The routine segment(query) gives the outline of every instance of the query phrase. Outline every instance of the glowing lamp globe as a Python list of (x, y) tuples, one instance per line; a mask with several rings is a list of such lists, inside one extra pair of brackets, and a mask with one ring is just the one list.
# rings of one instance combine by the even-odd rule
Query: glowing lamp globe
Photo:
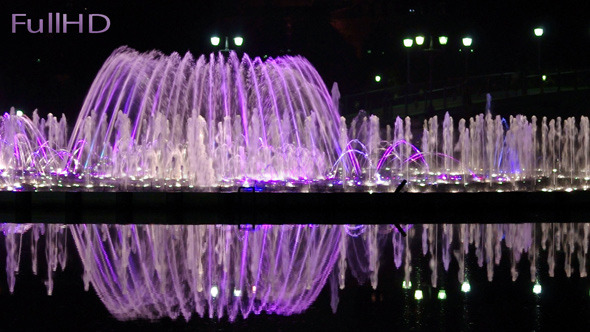
[(463, 45), (466, 47), (470, 47), (472, 45), (472, 41), (473, 41), (471, 37), (464, 37), (462, 40)]

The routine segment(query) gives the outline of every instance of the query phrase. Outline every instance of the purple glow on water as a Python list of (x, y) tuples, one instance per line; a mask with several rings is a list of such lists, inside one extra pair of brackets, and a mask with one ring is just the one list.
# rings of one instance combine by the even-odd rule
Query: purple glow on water
[[(263, 225), (259, 231), (240, 231), (236, 226), (119, 226), (77, 225), (70, 228), (88, 274), (87, 278), (94, 287), (108, 309), (119, 319), (175, 317), (181, 315), (188, 320), (194, 312), (200, 316), (219, 317), (227, 315), (232, 321), (240, 312), (245, 318), (252, 312), (257, 314), (263, 311), (286, 315), (303, 311), (313, 302), (322, 288), (337, 258), (341, 231), (336, 227), (313, 227), (289, 225), (279, 226)], [(218, 294), (213, 298), (212, 287), (216, 287)], [(241, 296), (234, 295), (236, 288)], [(131, 266), (141, 267), (132, 271)], [(286, 257), (291, 257), (286, 261), (281, 261)]]

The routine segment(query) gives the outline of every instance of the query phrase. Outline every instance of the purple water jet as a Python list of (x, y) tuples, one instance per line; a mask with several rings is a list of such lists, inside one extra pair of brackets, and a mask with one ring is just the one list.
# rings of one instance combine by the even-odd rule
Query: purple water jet
[(97, 74), (70, 135), (64, 118), (17, 115), (14, 110), (0, 118), (0, 184), (3, 190), (144, 190), (162, 190), (235, 191), (238, 187), (256, 184), (271, 191), (393, 191), (402, 180), (408, 180), (407, 190), (415, 192), (436, 191), (520, 191), (587, 190), (590, 182), (590, 125), (587, 117), (562, 119), (540, 119), (518, 115), (504, 119), (489, 112), (456, 121), (447, 113), (442, 122), (435, 116), (424, 121), (421, 133), (412, 132), (412, 119), (397, 117), (392, 125), (381, 123), (379, 117), (362, 112), (348, 123), (338, 112), (339, 92), (336, 83), (330, 93), (312, 65), (302, 57), (285, 57), (263, 60), (245, 55), (240, 59), (236, 53), (203, 55), (195, 59), (189, 52), (182, 57), (176, 53), (168, 56), (156, 51), (142, 54), (124, 46), (114, 51)]
[[(337, 108), (317, 72), (308, 61), (300, 57), (283, 57), (264, 61), (244, 55), (241, 59), (232, 51), (226, 56), (221, 53), (195, 58), (189, 53), (182, 57), (175, 53), (167, 56), (155, 51), (143, 54), (127, 48), (120, 48), (106, 61), (91, 87), (72, 133), (69, 146), (73, 159), (68, 162), (69, 171), (118, 178), (127, 177), (157, 179), (177, 179), (196, 186), (214, 186), (226, 181), (249, 179), (259, 180), (308, 179), (322, 178), (339, 154), (338, 135), (339, 116)], [(82, 150), (76, 154), (76, 146)]]

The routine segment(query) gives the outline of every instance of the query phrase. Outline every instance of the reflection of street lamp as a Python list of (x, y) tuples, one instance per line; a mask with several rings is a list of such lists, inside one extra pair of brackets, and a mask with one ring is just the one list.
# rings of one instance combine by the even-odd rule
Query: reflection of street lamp
[[(239, 36), (237, 36), (233, 38), (234, 44), (237, 48), (242, 46), (244, 41), (243, 37)], [(211, 45), (216, 47), (219, 46), (221, 40), (220, 37), (216, 36), (212, 36), (210, 39)], [(226, 36), (225, 39), (224, 49), (220, 50), (226, 52), (230, 51), (229, 46), (229, 37)]]

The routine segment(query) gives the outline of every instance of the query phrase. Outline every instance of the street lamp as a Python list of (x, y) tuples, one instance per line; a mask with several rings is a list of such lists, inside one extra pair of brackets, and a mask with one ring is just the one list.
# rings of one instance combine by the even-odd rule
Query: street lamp
[(544, 30), (542, 27), (538, 27), (533, 30), (533, 32), (537, 39), (538, 57), (538, 74), (541, 75), (541, 37), (543, 36)]
[(375, 82), (379, 83), (381, 80), (381, 76), (379, 75), (375, 75), (374, 79), (375, 81)]
[(438, 36), (438, 41), (441, 47), (437, 48), (435, 46), (435, 38), (431, 35), (429, 35), (428, 44), (429, 42), (429, 47), (423, 50), (428, 54), (429, 73), (428, 78), (428, 92), (425, 105), (425, 111), (428, 111), (429, 109), (433, 109), (432, 104), (432, 84), (433, 64), (433, 60), (435, 53), (441, 51), (443, 47), (448, 43), (448, 37), (444, 35)]
[(473, 40), (471, 37), (467, 36), (462, 38), (462, 43), (464, 47), (466, 52), (465, 57), (465, 78), (466, 80), (468, 69), (468, 54), (471, 52), (473, 52), (473, 50), (467, 50), (472, 46)]
[(403, 44), (404, 46), (407, 50), (407, 71), (406, 76), (407, 80), (405, 98), (405, 109), (407, 115), (408, 109), (408, 97), (410, 82), (410, 49), (413, 45), (413, 39), (411, 38), (407, 38), (403, 40)]
[(410, 82), (410, 49), (413, 45), (413, 39), (409, 38), (407, 38), (403, 40), (403, 44), (406, 48), (407, 50), (407, 84), (411, 83)]
[(234, 40), (234, 44), (239, 47), (242, 46), (243, 42), (243, 37), (239, 36), (235, 36), (233, 40)]
[(211, 44), (214, 46), (218, 46), (220, 42), (220, 38), (218, 36), (214, 36), (210, 38)]
[(469, 47), (471, 46), (473, 41), (471, 37), (464, 37), (463, 39), (462, 37), (462, 42), (465, 47)]
[(470, 36), (466, 36), (462, 38), (462, 43), (464, 47), (465, 52), (464, 57), (464, 66), (463, 91), (463, 103), (465, 110), (471, 103), (471, 101), (469, 92), (469, 88), (467, 83), (468, 77), (468, 69), (469, 53), (474, 52), (470, 47), (472, 46), (473, 40)]

